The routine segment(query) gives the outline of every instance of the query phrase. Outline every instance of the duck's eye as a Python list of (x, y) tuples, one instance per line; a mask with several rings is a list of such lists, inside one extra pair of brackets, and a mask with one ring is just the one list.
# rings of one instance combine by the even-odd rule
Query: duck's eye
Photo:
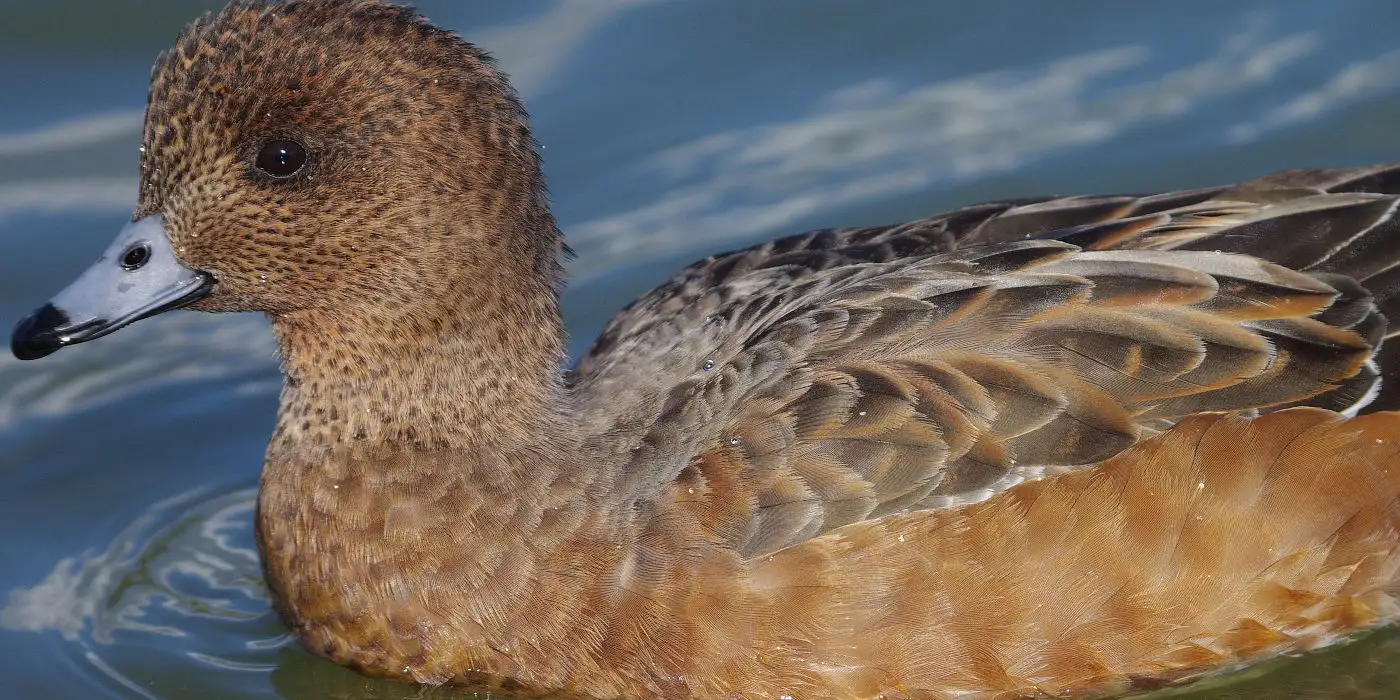
[(307, 153), (302, 145), (289, 139), (278, 139), (270, 141), (263, 145), (256, 158), (255, 164), (258, 169), (271, 176), (279, 178), (290, 177), (299, 171), (307, 161)]
[(141, 241), (128, 248), (123, 254), (120, 263), (123, 269), (129, 271), (134, 271), (144, 266), (151, 259), (151, 248), (148, 242)]

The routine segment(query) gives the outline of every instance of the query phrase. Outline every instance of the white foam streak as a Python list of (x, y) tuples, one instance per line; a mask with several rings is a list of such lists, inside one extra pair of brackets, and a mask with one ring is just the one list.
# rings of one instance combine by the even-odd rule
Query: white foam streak
[(1231, 142), (1244, 143), (1256, 140), (1270, 132), (1309, 120), (1317, 119), (1325, 115), (1400, 84), (1400, 50), (1385, 53), (1373, 59), (1351, 63), (1337, 72), (1325, 84), (1296, 96), (1283, 104), (1268, 111), (1257, 119), (1234, 127), (1230, 133)]
[(1250, 21), (1211, 55), (1171, 73), (1130, 82), (1123, 76), (1147, 62), (1152, 53), (1146, 46), (1130, 45), (1088, 52), (1040, 66), (993, 72), (903, 88), (889, 80), (870, 80), (834, 89), (804, 115), (792, 120), (707, 135), (653, 155), (640, 166), (646, 174), (674, 184), (664, 197), (639, 207), (568, 227), (569, 241), (581, 254), (573, 272), (585, 278), (625, 260), (663, 256), (703, 239), (710, 247), (787, 232), (798, 222), (861, 203), (1013, 170), (1057, 151), (1102, 143), (1138, 126), (1181, 115), (1223, 95), (1239, 92), (1275, 79), (1282, 69), (1317, 51), (1319, 39), (1311, 33), (1267, 37), (1263, 21)]
[(0, 182), (0, 220), (19, 212), (33, 212), (44, 213), (67, 212), (104, 213), (130, 210), (134, 203), (137, 186), (136, 177), (126, 176), (62, 178), (13, 182)]
[(0, 134), (0, 158), (14, 157), (73, 149), (110, 141), (139, 138), (143, 116), (142, 109), (126, 109), (76, 118), (30, 130), (8, 134)]
[(518, 91), (527, 97), (536, 96), (549, 90), (560, 76), (567, 61), (601, 26), (621, 13), (651, 0), (557, 0), (550, 10), (522, 24), (472, 31), (472, 42), (488, 48), (510, 75)]
[[(0, 417), (0, 426), (35, 417), (66, 415), (164, 385), (262, 372), (273, 374), (275, 346), (265, 320), (253, 315), (219, 316), (180, 312), (160, 318), (143, 321), (141, 333), (116, 333), (90, 345), (60, 352), (38, 363), (23, 363), (6, 353), (0, 356)], [(249, 380), (244, 388), (247, 393), (275, 393), (279, 384), (270, 377)]]

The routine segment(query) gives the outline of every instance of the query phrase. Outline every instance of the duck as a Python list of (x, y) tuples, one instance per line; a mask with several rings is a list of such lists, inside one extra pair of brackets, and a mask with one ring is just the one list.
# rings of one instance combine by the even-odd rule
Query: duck
[(1099, 697), (1176, 684), (1342, 641), (1400, 618), (1400, 342), (1390, 342), (1400, 317), (1400, 165), (1284, 171), (1236, 185), (1146, 195), (1054, 196), (977, 204), (908, 223), (807, 232), (699, 260), (619, 312), (572, 368), (567, 365), (559, 305), (567, 250), (545, 195), (539, 152), (519, 97), (487, 53), (408, 8), (376, 0), (238, 0), (189, 24), (152, 68), (134, 216), (95, 264), (13, 329), (11, 352), (30, 361), (173, 309), (262, 312), (269, 318), (286, 376), (260, 479), (254, 530), (272, 606), (309, 651), (370, 676), (520, 694), (610, 698), (928, 698)]

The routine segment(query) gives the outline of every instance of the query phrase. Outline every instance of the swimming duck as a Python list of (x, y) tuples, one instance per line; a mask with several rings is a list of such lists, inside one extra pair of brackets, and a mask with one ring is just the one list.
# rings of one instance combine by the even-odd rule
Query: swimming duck
[(141, 191), (132, 221), (93, 267), (14, 329), (12, 352), (30, 360), (173, 308), (269, 315), (287, 375), (261, 481), (255, 532), (275, 608), (310, 650), (367, 674), (415, 682), (594, 697), (984, 698), (1101, 695), (1171, 683), (1336, 641), (1400, 616), (1400, 362), (1391, 319), (1400, 316), (1400, 167), (1287, 171), (1240, 185), (1145, 196), (1062, 197), (980, 204), (901, 225), (816, 231), (701, 260), (619, 313), (573, 370), (565, 371), (559, 297), (563, 243), (545, 199), (537, 151), (516, 93), (483, 52), (407, 9), (370, 0), (289, 0), (275, 4), (241, 1), (189, 25), (153, 68), (141, 161)]

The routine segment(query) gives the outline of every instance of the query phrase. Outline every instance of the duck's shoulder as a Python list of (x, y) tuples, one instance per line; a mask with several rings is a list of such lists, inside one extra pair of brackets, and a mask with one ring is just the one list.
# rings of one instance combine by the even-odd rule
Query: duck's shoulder
[[(880, 226), (818, 229), (780, 238), (746, 248), (717, 253), (690, 264), (657, 287), (627, 305), (612, 318), (582, 358), (576, 370), (579, 376), (589, 376), (613, 349), (638, 336), (653, 332), (668, 317), (695, 306), (717, 289), (740, 282), (745, 277), (761, 278), (771, 292), (782, 292), (784, 284), (796, 283), (835, 268), (926, 256), (955, 249), (959, 237), (1003, 213), (1025, 204), (1046, 202), (1049, 197), (978, 204), (903, 223)], [(782, 275), (770, 274), (781, 267)]]

